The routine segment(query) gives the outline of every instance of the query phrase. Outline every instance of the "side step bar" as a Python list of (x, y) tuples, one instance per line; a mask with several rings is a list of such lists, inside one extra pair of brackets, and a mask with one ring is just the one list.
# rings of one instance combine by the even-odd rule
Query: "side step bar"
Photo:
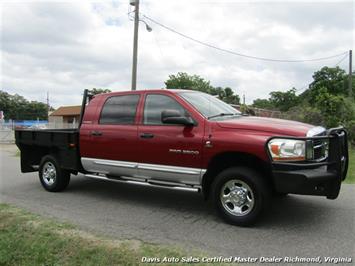
[(85, 177), (101, 180), (114, 182), (123, 183), (127, 183), (141, 185), (152, 187), (165, 188), (179, 190), (194, 192), (198, 192), (202, 191), (200, 186), (188, 185), (177, 183), (161, 181), (158, 180), (140, 179), (132, 177), (132, 178), (128, 177), (120, 178), (108, 178), (107, 176), (100, 174), (86, 174)]

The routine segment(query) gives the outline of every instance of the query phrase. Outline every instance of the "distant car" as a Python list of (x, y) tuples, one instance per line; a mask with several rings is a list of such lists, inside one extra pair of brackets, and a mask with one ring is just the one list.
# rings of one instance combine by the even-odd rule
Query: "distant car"
[(227, 104), (208, 94), (186, 90), (140, 90), (95, 95), (86, 106), (87, 90), (84, 94), (81, 119), (79, 129), (35, 130), (16, 130), (16, 143), (21, 151), (21, 172), (39, 171), (40, 182), (46, 190), (54, 192), (64, 190), (69, 183), (70, 175), (80, 172), (89, 177), (120, 182), (138, 183), (148, 185), (181, 188), (203, 192), (205, 198), (211, 198), (220, 216), (228, 222), (237, 225), (251, 225), (267, 207), (271, 194), (284, 194), (288, 193), (325, 196), (329, 199), (337, 198), (341, 185), (347, 174), (348, 160), (347, 133), (342, 127), (327, 129), (298, 122), (278, 119), (244, 116)]
[(27, 128), (32, 129), (38, 129), (42, 130), (43, 129), (47, 129), (47, 128), (46, 124), (34, 124), (31, 126)]

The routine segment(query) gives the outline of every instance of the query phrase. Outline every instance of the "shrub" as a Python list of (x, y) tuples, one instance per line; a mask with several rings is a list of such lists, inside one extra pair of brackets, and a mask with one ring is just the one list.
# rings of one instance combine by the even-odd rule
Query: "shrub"
[(292, 120), (298, 121), (315, 125), (324, 125), (325, 123), (324, 118), (320, 110), (316, 108), (306, 105), (301, 105), (299, 106), (291, 107), (289, 111), (283, 114), (283, 118), (287, 119)]

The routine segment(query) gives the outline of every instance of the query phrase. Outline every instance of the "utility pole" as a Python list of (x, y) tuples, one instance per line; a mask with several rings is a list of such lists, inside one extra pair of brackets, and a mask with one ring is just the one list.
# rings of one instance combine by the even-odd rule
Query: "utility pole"
[(47, 119), (48, 119), (50, 107), (49, 102), (49, 93), (47, 90), (47, 100), (46, 98), (47, 104)]
[(131, 91), (136, 90), (137, 74), (137, 57), (138, 41), (138, 37), (139, 17), (139, 0), (130, 0), (130, 5), (134, 6), (135, 8), (134, 15), (135, 13), (134, 22), (134, 32), (133, 51), (133, 59), (132, 70), (132, 74)]
[(349, 87), (349, 97), (352, 97), (352, 50), (349, 50), (349, 79), (348, 83)]

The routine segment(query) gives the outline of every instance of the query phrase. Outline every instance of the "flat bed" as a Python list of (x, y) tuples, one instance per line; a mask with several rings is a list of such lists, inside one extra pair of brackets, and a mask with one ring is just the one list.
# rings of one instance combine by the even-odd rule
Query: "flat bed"
[(60, 159), (59, 163), (62, 168), (68, 170), (73, 173), (76, 173), (82, 169), (80, 161), (79, 150), (79, 129), (46, 129), (42, 130), (24, 129), (16, 129), (15, 132), (16, 144), (19, 148), (21, 152), (21, 172), (32, 172), (37, 171), (43, 157), (47, 154), (51, 154)]

